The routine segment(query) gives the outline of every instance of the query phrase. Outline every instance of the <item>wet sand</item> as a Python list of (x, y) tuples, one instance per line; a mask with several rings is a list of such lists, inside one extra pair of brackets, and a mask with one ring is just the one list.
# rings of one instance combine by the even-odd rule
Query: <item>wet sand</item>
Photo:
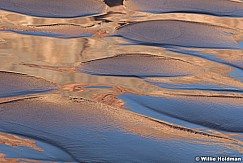
[(243, 57), (243, 2), (227, 0), (153, 0), (149, 1), (141, 0), (104, 0), (93, 0), (55, 1), (16, 0), (8, 1), (0, 0), (0, 162), (136, 162), (195, 162), (195, 156), (220, 156), (241, 157), (243, 152), (243, 69), (242, 65)]

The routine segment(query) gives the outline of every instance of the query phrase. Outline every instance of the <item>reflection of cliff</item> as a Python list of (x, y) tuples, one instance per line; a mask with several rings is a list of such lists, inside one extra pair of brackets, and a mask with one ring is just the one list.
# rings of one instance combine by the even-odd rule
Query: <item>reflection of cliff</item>
[(31, 74), (34, 75), (46, 78), (58, 83), (74, 81), (71, 76), (64, 77), (63, 75), (59, 75), (54, 71), (44, 71), (41, 69), (29, 68), (26, 66), (21, 66), (22, 63), (27, 63), (44, 65), (61, 66), (72, 66), (80, 62), (80, 52), (83, 47), (84, 39), (59, 39), (43, 37), (30, 36), (11, 33), (1, 33), (1, 37), (3, 36), (6, 42), (0, 45), (0, 58), (1, 70), (9, 71), (13, 71)]
[[(53, 38), (32, 36), (16, 34), (8, 32), (6, 33), (1, 32), (0, 34), (1, 42), (0, 46), (1, 48), (0, 53), (2, 58), (4, 54), (4, 62), (1, 58), (2, 64), (5, 67), (11, 67), (11, 65), (20, 63), (36, 63), (55, 65), (72, 65), (77, 62), (80, 62), (80, 52), (83, 50), (85, 39), (57, 39)], [(66, 19), (60, 19), (40, 18), (22, 15), (4, 11), (0, 11), (1, 15), (0, 22), (2, 22), (1, 26), (9, 25), (13, 24), (18, 25), (29, 25), (52, 24), (60, 23), (65, 24), (72, 23), (79, 24), (82, 26), (89, 26), (93, 24), (93, 18), (88, 18)]]
[(18, 25), (30, 25), (45, 24), (62, 23), (70, 23), (83, 24), (85, 25), (94, 23), (93, 20), (95, 20), (91, 17), (80, 18), (66, 19), (57, 19), (47, 18), (43, 18), (28, 16), (20, 14), (3, 11), (0, 11), (1, 16), (2, 15), (1, 19), (5, 20), (4, 21)]
[[(46, 70), (39, 68), (33, 68), (19, 65), (22, 63), (61, 67), (68, 67), (72, 68), (78, 65), (83, 61), (91, 60), (113, 56), (119, 54), (136, 53), (143, 53), (171, 57), (175, 57), (195, 63), (207, 69), (213, 70), (216, 73), (225, 75), (233, 70), (229, 68), (214, 62), (211, 62), (193, 57), (186, 57), (183, 55), (174, 53), (170, 53), (159, 47), (140, 46), (136, 45), (132, 46), (120, 46), (120, 44), (127, 43), (122, 39), (113, 37), (97, 38), (60, 39), (16, 34), (7, 32), (9, 33), (0, 33), (0, 38), (5, 40), (5, 42), (0, 44), (0, 57), (1, 69), (6, 70), (11, 70), (26, 73), (28, 73), (50, 79), (55, 82), (64, 84), (69, 83), (95, 83), (120, 85), (129, 88), (133, 88), (142, 92), (158, 90), (158, 88), (147, 83), (139, 79), (106, 77), (92, 76), (78, 73), (66, 72), (61, 73), (51, 70)], [(67, 24), (68, 23), (80, 24), (82, 26), (91, 26), (99, 22), (103, 22), (101, 28), (104, 27), (110, 29), (114, 29), (117, 25), (119, 23), (123, 24), (128, 22), (154, 20), (173, 19), (209, 23), (209, 24), (225, 26), (234, 29), (242, 29), (243, 25), (242, 18), (226, 18), (206, 15), (194, 14), (156, 14), (158, 15), (139, 13), (129, 11), (121, 6), (109, 8), (113, 11), (103, 16), (69, 19), (59, 19), (39, 18), (1, 11), (2, 21), (6, 23), (18, 25), (45, 25), (59, 23)], [(173, 83), (177, 81), (194, 83), (195, 79), (189, 78), (190, 80), (179, 78), (177, 79), (163, 79), (167, 82)], [(232, 58), (234, 52), (234, 62), (239, 58), (240, 50), (234, 50), (228, 58)], [(216, 55), (222, 57), (226, 56), (219, 51)], [(221, 80), (213, 79), (216, 77), (209, 77), (214, 80), (211, 81), (223, 81), (221, 76)], [(113, 23), (107, 23), (103, 20), (108, 20)], [(239, 83), (234, 84), (235, 80), (231, 85), (239, 85)], [(215, 50), (209, 52), (214, 54)], [(225, 77), (225, 81), (230, 79)], [(197, 79), (202, 81), (202, 78)]]
[(40, 62), (44, 64), (56, 65), (65, 64), (72, 64), (79, 61), (79, 54), (83, 47), (83, 44), (84, 40), (82, 39), (69, 39), (71, 40), (64, 39), (60, 39), (41, 37), (28, 36), (11, 33), (6, 33), (0, 35), (2, 36), (6, 36), (4, 39), (7, 41), (3, 44), (0, 44), (1, 50), (1, 52), (8, 53), (8, 55), (14, 55), (18, 57), (17, 63), (21, 61), (22, 62), (27, 63)]

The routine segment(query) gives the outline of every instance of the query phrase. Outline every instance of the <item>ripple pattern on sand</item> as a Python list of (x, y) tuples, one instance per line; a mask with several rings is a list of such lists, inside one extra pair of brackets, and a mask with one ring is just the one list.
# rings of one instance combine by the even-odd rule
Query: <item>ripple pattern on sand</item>
[(125, 4), (129, 9), (146, 12), (159, 13), (170, 13), (177, 12), (205, 14), (210, 14), (220, 16), (231, 16), (242, 17), (243, 15), (243, 5), (241, 2), (237, 2), (229, 0), (213, 0), (215, 1), (207, 0), (155, 0), (149, 1), (143, 0), (125, 0)]
[(68, 1), (64, 0), (51, 0), (53, 1), (44, 0), (40, 1), (36, 0), (10, 0), (12, 1), (6, 0), (1, 0), (0, 3), (0, 9), (19, 13), (29, 15), (41, 17), (63, 18), (79, 17), (84, 16), (94, 15), (102, 13), (105, 9), (106, 5), (100, 0), (72, 0), (71, 4)]

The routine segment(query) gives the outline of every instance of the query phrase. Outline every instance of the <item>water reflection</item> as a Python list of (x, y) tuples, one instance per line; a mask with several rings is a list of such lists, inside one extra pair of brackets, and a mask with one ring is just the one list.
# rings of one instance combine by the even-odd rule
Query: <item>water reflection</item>
[[(242, 58), (243, 22), (241, 10), (231, 10), (242, 7), (242, 2), (223, 1), (219, 3), (209, 1), (199, 2), (185, 1), (183, 10), (177, 10), (180, 6), (176, 0), (170, 1), (158, 1), (154, 4), (167, 2), (167, 13), (161, 12), (161, 5), (154, 5), (141, 6), (146, 1), (140, 0), (126, 0), (125, 4), (134, 3), (130, 6), (124, 6), (122, 1), (76, 0), (72, 2), (56, 2), (14, 1), (8, 2), (0, 1), (0, 23), (0, 122), (0, 160), (20, 162), (22, 158), (28, 161), (79, 162), (163, 162), (193, 162), (196, 155), (223, 155), (238, 156), (243, 152), (242, 131), (242, 92), (243, 88), (242, 77)], [(31, 148), (31, 143), (44, 150), (40, 151)], [(13, 148), (15, 142), (17, 147), (22, 143), (23, 147)], [(222, 4), (224, 11), (217, 11)], [(199, 7), (187, 7), (190, 3)], [(42, 8), (45, 4), (49, 4), (49, 8)], [(180, 13), (171, 10), (171, 6), (175, 9)]]

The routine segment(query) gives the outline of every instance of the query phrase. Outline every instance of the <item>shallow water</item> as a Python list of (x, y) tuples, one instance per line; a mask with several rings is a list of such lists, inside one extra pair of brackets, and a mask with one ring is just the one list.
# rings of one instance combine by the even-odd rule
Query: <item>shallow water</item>
[(0, 158), (0, 162), (159, 162), (194, 162), (196, 156), (222, 156), (241, 157), (243, 152), (243, 123), (242, 119), (243, 109), (243, 51), (242, 47), (243, 37), (243, 3), (239, 1), (221, 0), (193, 0), (155, 0), (151, 1), (139, 0), (105, 0), (43, 1), (27, 0), (23, 1), (17, 0), (8, 1), (0, 0)]

